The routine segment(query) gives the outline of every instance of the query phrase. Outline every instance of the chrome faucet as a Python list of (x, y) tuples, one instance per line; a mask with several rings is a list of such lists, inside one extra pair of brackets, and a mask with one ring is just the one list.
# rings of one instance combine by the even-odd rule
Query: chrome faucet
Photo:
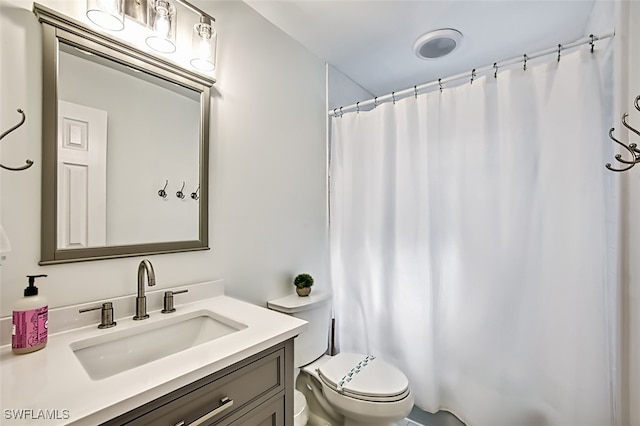
[(144, 282), (145, 274), (145, 270), (148, 280), (148, 286), (155, 286), (155, 273), (152, 265), (149, 260), (146, 259), (141, 261), (138, 268), (138, 292), (136, 300), (136, 313), (132, 320), (141, 320), (149, 318), (146, 309), (146, 299)]

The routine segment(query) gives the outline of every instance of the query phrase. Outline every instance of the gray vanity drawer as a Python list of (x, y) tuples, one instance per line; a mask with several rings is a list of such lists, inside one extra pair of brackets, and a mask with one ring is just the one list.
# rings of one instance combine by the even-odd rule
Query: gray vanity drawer
[[(217, 409), (217, 413), (208, 418), (201, 425), (226, 424), (242, 425), (242, 419), (254, 409), (280, 393), (284, 396), (285, 382), (285, 353), (287, 348), (279, 345), (221, 371), (199, 380), (107, 422), (103, 425), (144, 425), (163, 426), (188, 425)], [(223, 398), (233, 401), (221, 407)]]
[(285, 400), (284, 396), (271, 401), (269, 401), (258, 407), (248, 414), (234, 422), (229, 426), (277, 426), (284, 425)]

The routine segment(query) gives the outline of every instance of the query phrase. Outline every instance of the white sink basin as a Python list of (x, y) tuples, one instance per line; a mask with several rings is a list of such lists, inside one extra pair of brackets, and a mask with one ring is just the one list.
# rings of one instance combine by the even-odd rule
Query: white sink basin
[(182, 315), (177, 314), (164, 320), (148, 323), (144, 321), (137, 325), (128, 329), (94, 337), (71, 343), (70, 348), (92, 380), (100, 380), (122, 372), (216, 339), (243, 329), (248, 326), (206, 310), (201, 310)]

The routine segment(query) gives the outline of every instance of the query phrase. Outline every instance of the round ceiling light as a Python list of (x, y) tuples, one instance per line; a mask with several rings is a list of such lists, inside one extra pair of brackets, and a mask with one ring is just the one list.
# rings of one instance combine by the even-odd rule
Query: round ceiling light
[(441, 29), (439, 30), (432, 31), (420, 37), (414, 44), (414, 51), (417, 57), (421, 59), (430, 60), (437, 59), (449, 54), (455, 50), (459, 45), (463, 37), (461, 33), (454, 29)]

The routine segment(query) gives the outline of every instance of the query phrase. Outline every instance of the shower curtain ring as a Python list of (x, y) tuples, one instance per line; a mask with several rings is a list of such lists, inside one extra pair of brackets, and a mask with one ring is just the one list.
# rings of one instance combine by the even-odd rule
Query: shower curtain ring
[(438, 81), (440, 91), (442, 94), (443, 88), (441, 78), (439, 78)]
[(374, 110), (377, 106), (377, 97), (375, 97), (374, 100)]
[(497, 63), (494, 63), (493, 65), (494, 71), (495, 69), (494, 74), (494, 78), (497, 78), (498, 68)]
[(417, 100), (418, 94), (417, 85), (416, 87), (414, 84), (414, 95)]
[(557, 54), (558, 52), (557, 61), (558, 62), (560, 62), (561, 56), (562, 45), (560, 44), (558, 44), (558, 49)]
[(357, 102), (356, 105), (356, 111), (358, 115), (360, 111), (359, 106), (359, 102)]
[(396, 101), (395, 96), (395, 92), (392, 92), (392, 101), (395, 106)]
[(523, 70), (526, 71), (527, 67), (527, 54), (524, 54), (523, 66)]
[(343, 107), (340, 107), (340, 116), (342, 119), (343, 113)]
[(593, 34), (589, 34), (591, 35), (589, 36), (591, 40), (589, 44), (590, 44), (590, 52), (593, 53), (594, 53), (594, 42), (595, 38)]
[(476, 76), (476, 69), (473, 69), (471, 75), (470, 85), (471, 84), (472, 84)]

